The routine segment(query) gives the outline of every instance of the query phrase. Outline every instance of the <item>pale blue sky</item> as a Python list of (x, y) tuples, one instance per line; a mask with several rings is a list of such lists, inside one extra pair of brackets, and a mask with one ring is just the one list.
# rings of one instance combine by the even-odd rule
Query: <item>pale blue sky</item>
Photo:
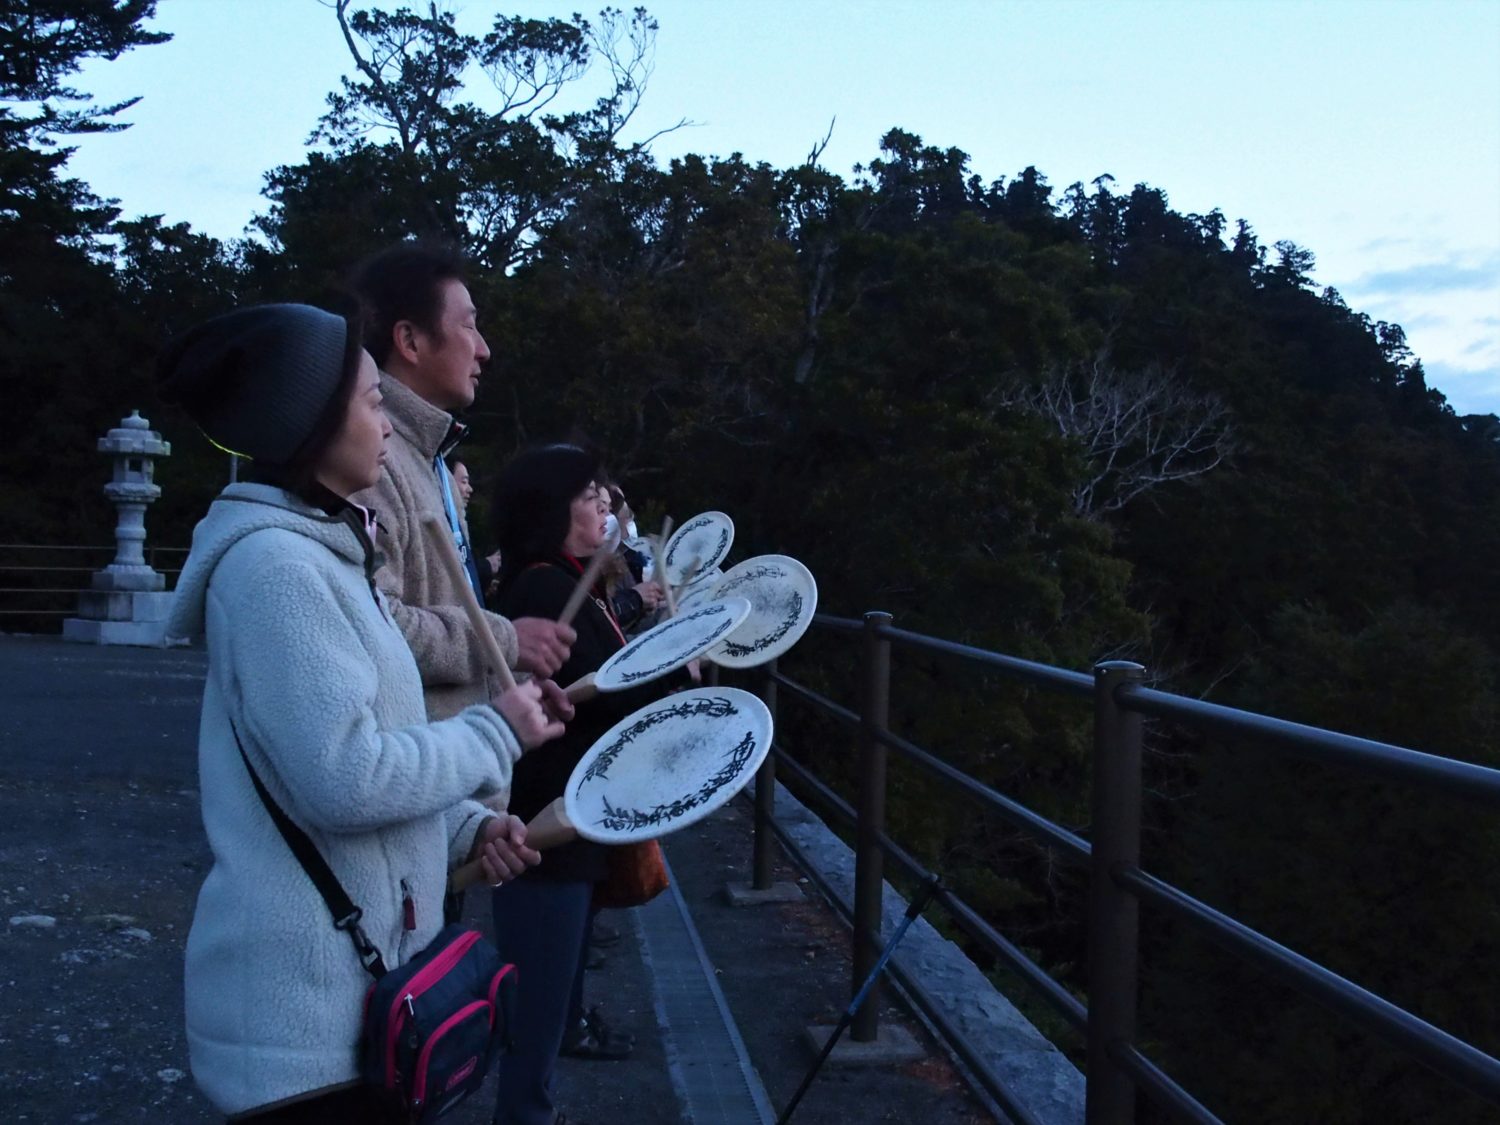
[[(895, 125), (970, 154), (972, 170), (990, 181), (1034, 164), (1057, 190), (1110, 173), (1121, 191), (1142, 180), (1166, 191), (1174, 209), (1248, 219), (1265, 245), (1288, 238), (1317, 254), (1315, 278), (1371, 317), (1401, 323), (1430, 378), (1460, 412), (1500, 412), (1500, 0), (731, 0), (663, 0), (645, 5), (661, 24), (653, 78), (632, 128), (641, 137), (684, 117), (698, 123), (656, 141), (657, 156), (740, 153), (784, 167), (799, 162), (837, 118), (823, 164), (841, 174), (877, 155), (878, 137)], [(220, 237), (236, 237), (266, 202), (258, 195), (265, 170), (301, 159), (324, 99), (350, 65), (333, 14), (316, 0), (160, 0), (155, 26), (177, 35), (173, 42), (90, 67), (79, 84), (104, 100), (142, 94), (126, 133), (84, 139), (70, 170), (135, 214), (158, 213)], [(483, 31), (495, 14), (564, 15), (598, 5), (467, 0), (453, 5), (465, 30)]]

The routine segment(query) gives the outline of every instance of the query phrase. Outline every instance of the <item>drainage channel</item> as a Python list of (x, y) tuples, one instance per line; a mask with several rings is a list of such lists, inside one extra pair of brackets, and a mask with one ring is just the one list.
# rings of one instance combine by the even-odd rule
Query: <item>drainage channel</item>
[(667, 891), (631, 913), (640, 939), (641, 952), (654, 981), (654, 999), (657, 1021), (661, 1028), (669, 1072), (684, 1109), (684, 1120), (700, 1125), (772, 1125), (775, 1113), (750, 1059), (674, 876)]

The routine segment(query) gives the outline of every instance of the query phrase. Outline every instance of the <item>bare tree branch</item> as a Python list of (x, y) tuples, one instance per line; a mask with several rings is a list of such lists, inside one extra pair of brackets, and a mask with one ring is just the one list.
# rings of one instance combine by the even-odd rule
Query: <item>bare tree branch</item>
[(1073, 490), (1075, 512), (1095, 520), (1161, 485), (1201, 476), (1219, 466), (1234, 450), (1233, 429), (1228, 407), (1216, 396), (1190, 391), (1174, 374), (1154, 364), (1138, 372), (1125, 372), (1113, 367), (1105, 349), (1085, 364), (1055, 368), (1038, 384), (991, 393), (993, 406), (1023, 410), (1050, 421), (1062, 436), (1076, 443), (1086, 458), (1086, 475)]

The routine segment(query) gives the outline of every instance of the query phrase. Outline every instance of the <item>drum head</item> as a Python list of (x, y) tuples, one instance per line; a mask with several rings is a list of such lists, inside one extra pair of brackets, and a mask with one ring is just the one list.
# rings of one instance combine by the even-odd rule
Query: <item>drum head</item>
[(700, 514), (685, 522), (671, 537), (663, 549), (663, 564), (665, 580), (674, 586), (681, 586), (687, 579), (690, 569), (696, 574), (701, 574), (718, 566), (726, 557), (733, 542), (734, 526), (731, 518), (722, 512), (711, 511)]
[(679, 614), (689, 612), (713, 598), (717, 584), (724, 576), (724, 572), (716, 567), (691, 582), (677, 597), (677, 607)]
[(757, 696), (735, 688), (704, 688), (677, 693), (634, 712), (602, 736), (575, 766), (564, 795), (565, 811), (581, 837), (608, 845), (652, 839), (696, 822), (728, 802), (754, 774), (771, 746), (773, 726), (769, 711)]
[(640, 634), (611, 656), (595, 673), (595, 686), (599, 692), (618, 691), (654, 680), (684, 666), (730, 634), (751, 612), (750, 604), (746, 599), (730, 597), (711, 601), (691, 612), (666, 620)]
[(783, 555), (764, 555), (745, 560), (729, 570), (714, 590), (714, 598), (743, 597), (750, 601), (752, 610), (742, 624), (706, 654), (709, 659), (725, 668), (746, 668), (761, 665), (785, 653), (799, 640), (810, 624), (817, 607), (817, 587), (811, 572), (797, 560)]

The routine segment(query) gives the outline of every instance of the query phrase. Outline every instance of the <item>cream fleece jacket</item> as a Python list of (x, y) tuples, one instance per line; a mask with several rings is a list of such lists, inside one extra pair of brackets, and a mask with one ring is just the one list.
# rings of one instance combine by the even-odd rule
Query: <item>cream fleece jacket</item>
[[(356, 1048), (369, 976), (261, 803), (236, 745), (235, 733), (269, 793), (313, 841), (363, 915), (363, 928), (391, 967), (424, 948), (441, 928), (446, 873), (467, 856), (486, 810), (471, 798), (507, 787), (521, 749), (504, 718), (487, 706), (472, 707), (444, 722), (427, 724), (418, 671), (405, 641), (366, 575), (363, 539), (350, 521), (330, 516), (271, 486), (237, 483), (220, 495), (194, 533), (192, 551), (178, 582), (168, 633), (175, 636), (206, 635), (209, 664), (198, 743), (202, 813), (214, 861), (200, 892), (186, 951), (185, 992), (188, 1045), (194, 1078), (217, 1108), (230, 1115), (357, 1077)], [(403, 928), (405, 898), (414, 904), (415, 929)]]
[[(382, 372), (379, 381), (393, 431), (379, 483), (353, 497), (354, 502), (374, 510), (380, 525), (379, 545), (385, 561), (375, 577), (420, 669), (429, 716), (434, 719), (450, 717), (466, 706), (490, 699), (480, 646), (460, 605), (460, 595), (436, 556), (421, 517), (430, 514), (443, 518), (444, 506), (433, 460), (454, 422), (450, 415), (427, 402), (395, 378)], [(518, 651), (514, 629), (506, 618), (485, 614), (506, 661), (514, 668)], [(458, 516), (466, 538), (472, 543), (461, 509)]]

